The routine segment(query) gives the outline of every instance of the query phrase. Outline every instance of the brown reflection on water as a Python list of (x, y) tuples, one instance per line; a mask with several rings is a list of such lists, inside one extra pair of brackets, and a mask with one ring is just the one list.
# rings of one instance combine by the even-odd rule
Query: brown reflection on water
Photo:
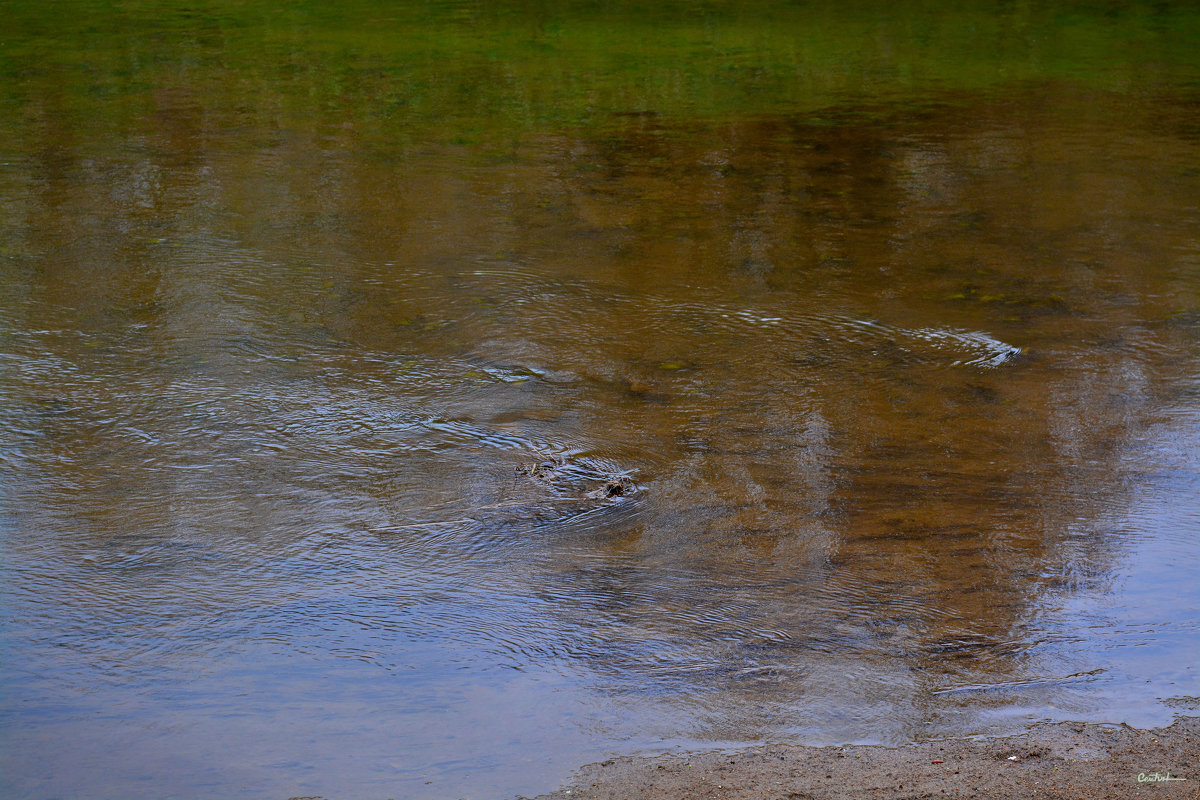
[[(813, 117), (677, 126), (646, 116), (614, 119), (608, 131), (565, 132), (482, 152), (429, 147), (399, 156), (363, 149), (353, 130), (238, 131), (206, 119), (184, 91), (163, 92), (139, 131), (110, 153), (79, 152), (48, 109), (19, 160), (5, 168), (5, 311), (9, 568), (18, 574), (14, 605), (83, 650), (97, 645), (113, 685), (150, 664), (169, 673), (179, 652), (199, 661), (264, 638), (306, 658), (328, 652), (431, 685), (486, 683), (489, 668), (553, 668), (580, 695), (654, 698), (633, 722), (588, 717), (587, 726), (734, 741), (766, 736), (883, 740), (989, 729), (988, 710), (1058, 707), (1085, 716), (1128, 688), (1126, 675), (1092, 686), (1112, 666), (1094, 653), (1105, 634), (1046, 623), (1044, 610), (1109, 591), (1142, 493), (1159, 487), (1157, 447), (1196, 398), (1200, 178), (1194, 102), (1139, 101), (1042, 88), (987, 101), (956, 97), (910, 109), (848, 108)], [(597, 503), (529, 480), (518, 467), (555, 456), (597, 474), (629, 474), (639, 486), (633, 496)], [(414, 640), (470, 649), (465, 678), (404, 661)], [(89, 666), (62, 656), (48, 679), (68, 686), (89, 680)], [(45, 643), (22, 627), (27, 670)], [(95, 609), (75, 592), (105, 575)]]

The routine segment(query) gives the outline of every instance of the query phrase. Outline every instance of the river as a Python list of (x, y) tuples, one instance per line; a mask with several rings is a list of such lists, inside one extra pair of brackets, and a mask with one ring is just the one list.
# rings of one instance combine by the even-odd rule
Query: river
[(0, 5), (0, 790), (5, 797), (501, 797), (552, 790), (575, 766), (610, 755), (769, 742), (878, 743), (1009, 733), (1041, 719), (1160, 725), (1200, 702), (1200, 57), (1200, 13), (1170, 4), (720, 3), (606, 4), (71, 2)]

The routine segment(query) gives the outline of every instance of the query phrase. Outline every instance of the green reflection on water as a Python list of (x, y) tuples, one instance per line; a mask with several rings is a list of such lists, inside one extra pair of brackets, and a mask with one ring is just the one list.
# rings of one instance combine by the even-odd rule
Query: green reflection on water
[(47, 112), (85, 126), (93, 141), (124, 131), (162, 106), (162, 91), (180, 92), (223, 126), (354, 125), (365, 146), (431, 141), (466, 143), (567, 126), (603, 124), (615, 114), (659, 114), (680, 121), (803, 111), (870, 98), (919, 101), (935, 92), (978, 92), (1015, 82), (1054, 80), (1119, 91), (1134, 82), (1192, 83), (1200, 79), (1200, 11), (1160, 4), (889, 2), (678, 2), (505, 3), (253, 2), (238, 3), (104, 2), (0, 3), (0, 109), (8, 129)]

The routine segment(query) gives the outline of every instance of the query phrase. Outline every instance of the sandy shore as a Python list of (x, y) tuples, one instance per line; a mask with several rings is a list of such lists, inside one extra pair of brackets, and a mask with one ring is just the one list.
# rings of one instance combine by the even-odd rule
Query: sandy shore
[(1162, 729), (1138, 730), (1122, 725), (1063, 723), (1040, 725), (1023, 734), (1005, 738), (931, 742), (895, 748), (856, 746), (818, 748), (771, 745), (731, 754), (715, 752), (649, 757), (620, 757), (581, 768), (572, 784), (537, 800), (681, 800), (687, 799), (820, 800), (871, 798), (987, 798), (991, 800), (1038, 798), (1119, 799), (1138, 797), (1200, 799), (1200, 717), (1188, 717)]

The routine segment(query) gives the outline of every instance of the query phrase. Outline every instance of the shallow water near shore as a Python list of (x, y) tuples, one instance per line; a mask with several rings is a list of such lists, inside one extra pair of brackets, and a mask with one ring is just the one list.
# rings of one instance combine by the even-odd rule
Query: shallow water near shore
[(530, 4), (361, 7), (214, 8), (76, 3), (65, 14), (13, 8), (0, 61), (0, 577), (0, 787), (5, 797), (500, 797), (549, 791), (576, 765), (610, 754), (764, 742), (884, 744), (1018, 731), (1032, 721), (1074, 719), (1161, 726), (1200, 703), (1200, 188), (1200, 67), (1192, 47), (1200, 16), (1135, 5), (1116, 18), (1066, 5), (950, 12), (935, 2), (884, 12), (760, 4), (546, 11)]

